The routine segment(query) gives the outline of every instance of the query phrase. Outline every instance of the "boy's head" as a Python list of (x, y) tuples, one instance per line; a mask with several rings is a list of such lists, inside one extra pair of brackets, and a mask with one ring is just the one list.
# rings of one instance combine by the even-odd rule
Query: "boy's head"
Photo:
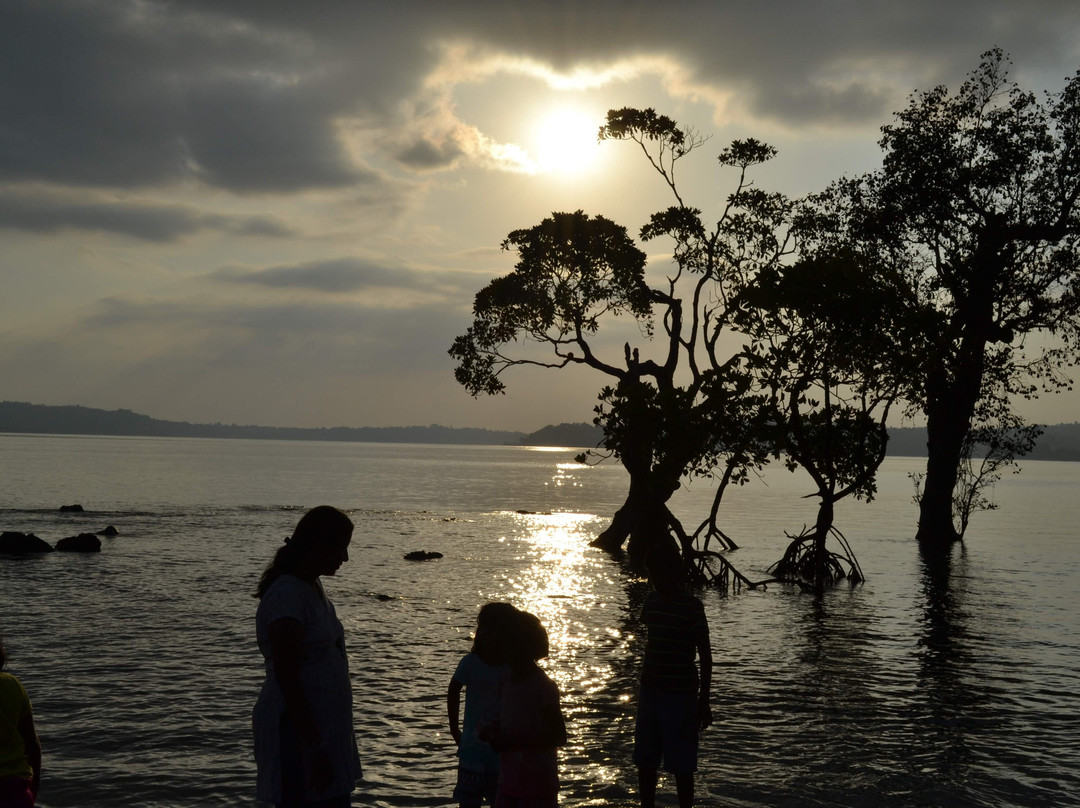
[(680, 588), (685, 584), (686, 576), (686, 569), (680, 551), (674, 542), (669, 537), (665, 536), (657, 541), (647, 553), (645, 559), (645, 564), (651, 584), (659, 591), (672, 591)]

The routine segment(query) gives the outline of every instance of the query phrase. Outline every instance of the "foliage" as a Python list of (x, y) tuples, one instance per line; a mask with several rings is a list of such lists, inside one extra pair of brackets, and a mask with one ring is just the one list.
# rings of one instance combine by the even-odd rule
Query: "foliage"
[[(503, 243), (503, 249), (517, 249), (519, 259), (512, 273), (492, 281), (476, 295), (473, 326), (455, 340), (448, 353), (458, 361), (454, 376), (472, 395), (504, 393), (506, 388), (500, 377), (508, 367), (524, 364), (561, 368), (572, 362), (587, 364), (616, 376), (621, 372), (596, 359), (588, 342), (604, 316), (628, 313), (641, 322), (646, 331), (651, 331), (652, 296), (644, 280), (645, 254), (633, 244), (625, 229), (600, 216), (592, 218), (579, 211), (572, 213), (556, 213), (533, 228), (513, 231)], [(535, 360), (504, 354), (504, 347), (523, 338), (548, 346), (556, 358), (552, 361)], [(576, 355), (569, 347), (580, 349)]]
[[(907, 330), (905, 349), (916, 363), (903, 390), (912, 410), (924, 413), (928, 422), (928, 467), (920, 508), (920, 540), (948, 543), (958, 535), (953, 525), (954, 491), (965, 445), (977, 436), (999, 435), (1016, 423), (1012, 401), (1070, 385), (1064, 370), (1080, 356), (1080, 298), (1078, 292), (1080, 221), (1080, 71), (1045, 105), (1007, 80), (1007, 62), (1001, 51), (990, 51), (955, 94), (942, 87), (913, 95), (908, 107), (883, 132), (884, 161), (881, 171), (838, 182), (810, 200), (798, 221), (808, 254), (849, 254), (896, 291), (895, 305), (918, 327)], [(1010, 462), (1023, 445), (999, 441), (1001, 462)]]
[(811, 476), (819, 506), (815, 527), (793, 538), (783, 560), (774, 567), (779, 578), (806, 581), (819, 590), (843, 577), (862, 580), (846, 541), (842, 552), (825, 548), (830, 535), (839, 536), (833, 525), (835, 503), (848, 496), (869, 500), (876, 494), (876, 472), (884, 458), (887, 439), (886, 419), (903, 386), (905, 363), (895, 346), (909, 324), (897, 315), (894, 291), (849, 253), (803, 259), (792, 265), (764, 269), (744, 292), (736, 320), (752, 340), (747, 351), (763, 396), (760, 404), (775, 425), (771, 435), (789, 470), (800, 466)]

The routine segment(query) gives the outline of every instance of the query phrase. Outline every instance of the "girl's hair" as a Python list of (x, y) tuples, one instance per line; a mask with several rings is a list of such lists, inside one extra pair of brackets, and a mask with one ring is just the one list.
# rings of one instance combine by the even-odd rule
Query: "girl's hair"
[(477, 616), (477, 632), (471, 650), (488, 662), (502, 657), (499, 646), (507, 635), (506, 628), (510, 625), (513, 618), (517, 613), (517, 609), (509, 603), (497, 602), (490, 602), (482, 606)]
[(253, 596), (261, 599), (273, 582), (282, 575), (295, 572), (301, 565), (307, 552), (317, 543), (347, 536), (353, 529), (353, 523), (346, 514), (334, 507), (323, 505), (311, 509), (300, 519), (291, 537), (287, 538), (261, 576), (257, 589)]
[(511, 663), (515, 661), (534, 661), (547, 657), (549, 653), (549, 641), (547, 632), (538, 618), (533, 614), (519, 610), (513, 619), (510, 635), (508, 639), (508, 650)]

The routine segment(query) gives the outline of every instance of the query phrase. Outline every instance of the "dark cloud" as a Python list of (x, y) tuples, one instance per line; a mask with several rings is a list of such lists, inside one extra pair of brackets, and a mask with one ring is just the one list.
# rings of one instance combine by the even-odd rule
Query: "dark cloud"
[(401, 164), (417, 170), (432, 170), (449, 168), (465, 154), (458, 144), (449, 141), (443, 145), (426, 138), (420, 138), (398, 152), (395, 157)]
[[(738, 109), (791, 125), (878, 124), (914, 86), (955, 81), (975, 65), (981, 52), (999, 44), (1029, 71), (1051, 69), (1075, 56), (1080, 33), (1080, 4), (1043, 0), (959, 0), (948, 2), (865, 3), (860, 0), (705, 3), (631, 0), (583, 3), (507, 2), (362, 2), (271, 0), (255, 3), (220, 0), (8, 0), (0, 5), (0, 180), (34, 180), (70, 185), (139, 187), (197, 177), (209, 184), (239, 192), (289, 192), (354, 184), (370, 177), (345, 148), (339, 128), (345, 118), (384, 132), (403, 121), (402, 101), (421, 94), (425, 79), (440, 57), (439, 42), (466, 43), (484, 51), (517, 54), (565, 70), (641, 55), (665, 56), (681, 64), (692, 89), (733, 94)], [(423, 170), (452, 164), (459, 154), (414, 132), (395, 151), (403, 165)]]
[(212, 185), (239, 191), (291, 191), (353, 183), (367, 176), (347, 157), (335, 132), (336, 120), (354, 101), (341, 91), (336, 58), (300, 33), (282, 31), (228, 12), (225, 4), (200, 10), (192, 4), (122, 0), (37, 2), (13, 0), (0, 6), (0, 101), (4, 109), (4, 124), (0, 129), (0, 179), (53, 181), (61, 184), (130, 187), (160, 184), (196, 175)]
[(266, 215), (250, 216), (210, 213), (190, 205), (173, 204), (82, 201), (66, 197), (9, 191), (0, 192), (0, 228), (30, 232), (49, 233), (70, 229), (110, 232), (152, 242), (167, 242), (202, 231), (217, 231), (238, 235), (265, 237), (283, 237), (295, 235), (294, 230), (275, 217)]
[(303, 289), (331, 293), (354, 292), (380, 288), (415, 288), (421, 286), (423, 280), (418, 272), (407, 268), (391, 266), (353, 258), (341, 258), (332, 260), (307, 262), (299, 265), (279, 266), (262, 269), (227, 267), (220, 269), (211, 276), (214, 280), (284, 289)]

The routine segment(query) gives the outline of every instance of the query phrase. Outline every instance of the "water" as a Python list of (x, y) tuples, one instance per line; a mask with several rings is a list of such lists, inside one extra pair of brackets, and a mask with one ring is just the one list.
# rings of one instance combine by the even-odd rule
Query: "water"
[[(646, 585), (587, 544), (624, 496), (625, 477), (619, 467), (579, 467), (570, 450), (172, 439), (0, 436), (4, 482), (0, 529), (32, 531), (49, 541), (115, 524), (121, 535), (105, 539), (102, 554), (0, 558), (0, 623), (10, 651), (9, 669), (23, 680), (33, 699), (46, 759), (40, 805), (49, 808), (254, 805), (249, 714), (261, 679), (250, 594), (260, 571), (305, 508), (325, 502), (348, 509), (357, 525), (350, 561), (327, 585), (346, 627), (355, 695), (355, 719), (367, 776), (355, 804), (378, 806), (450, 806), (455, 762), (445, 723), (445, 689), (483, 601), (504, 598), (538, 614), (550, 631), (552, 654), (545, 667), (560, 686), (572, 741), (560, 754), (563, 806), (633, 806), (635, 773), (630, 759), (634, 693), (643, 641), (636, 615)], [(845, 505), (836, 517), (869, 578), (865, 586), (835, 589), (820, 602), (787, 587), (705, 598), (716, 662), (713, 727), (702, 736), (699, 806), (1080, 806), (1080, 553), (1074, 535), (1080, 515), (1080, 464), (1034, 462), (997, 486), (998, 511), (978, 515), (946, 581), (922, 567), (913, 541), (912, 460), (889, 459), (876, 503)], [(815, 518), (805, 479), (777, 469), (728, 497), (724, 529), (742, 545), (730, 558), (753, 579), (782, 553), (785, 537)], [(679, 493), (674, 510), (688, 523), (705, 510), (709, 492), (701, 488)], [(445, 553), (440, 561), (412, 564), (401, 557), (415, 548)], [(661, 781), (661, 805), (675, 805), (672, 782)], [(79, 502), (87, 514), (59, 514), (58, 506)]]

